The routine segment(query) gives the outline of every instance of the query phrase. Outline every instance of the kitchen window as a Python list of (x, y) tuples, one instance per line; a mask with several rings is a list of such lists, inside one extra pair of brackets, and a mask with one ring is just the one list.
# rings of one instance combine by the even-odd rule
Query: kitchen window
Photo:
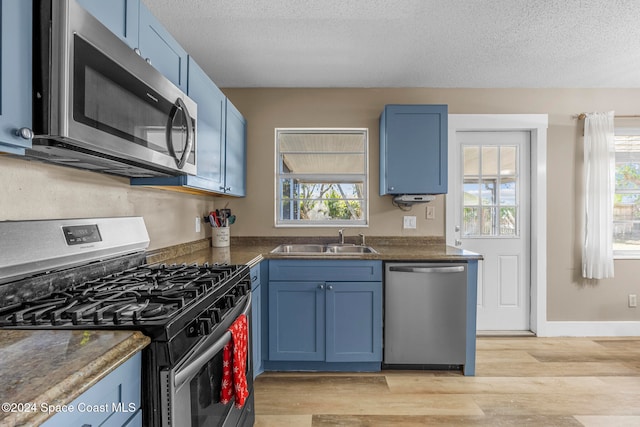
[(368, 133), (367, 129), (357, 128), (342, 128), (338, 129), (320, 128), (277, 128), (275, 133), (276, 145), (276, 226), (368, 226), (368, 166), (367, 161)]
[(613, 211), (614, 232), (613, 241), (614, 257), (619, 258), (640, 258), (640, 129), (616, 129), (615, 144), (615, 191)]

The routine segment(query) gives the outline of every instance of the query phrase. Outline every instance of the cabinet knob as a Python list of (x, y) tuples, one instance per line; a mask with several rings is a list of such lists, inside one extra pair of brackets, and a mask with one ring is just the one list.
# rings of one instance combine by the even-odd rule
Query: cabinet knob
[(141, 52), (139, 48), (137, 48), (137, 47), (132, 50), (139, 56), (141, 56)]
[(324, 285), (323, 284), (319, 284), (318, 287), (318, 289), (322, 290), (323, 288), (324, 290)]
[(149, 64), (151, 64), (151, 59), (149, 58), (145, 58), (145, 61)]
[(394, 191), (395, 189), (395, 187), (391, 186), (389, 187), (388, 188), (389, 191)]
[(458, 239), (456, 239), (454, 243), (455, 243), (455, 246), (460, 246), (462, 245), (462, 241)]
[(33, 139), (34, 135), (33, 131), (30, 128), (24, 127), (21, 128), (16, 130), (15, 134), (20, 137), (27, 140)]
[(333, 288), (333, 286), (332, 285), (328, 285), (327, 288), (328, 290), (332, 290)]

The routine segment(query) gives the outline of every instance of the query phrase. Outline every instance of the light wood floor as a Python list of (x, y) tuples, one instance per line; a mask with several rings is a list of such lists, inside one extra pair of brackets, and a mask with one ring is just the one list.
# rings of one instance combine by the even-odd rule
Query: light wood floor
[(366, 374), (306, 373), (264, 373), (255, 381), (256, 427), (355, 426), (466, 426), (554, 426), (620, 427), (640, 425), (640, 338), (583, 338), (481, 337), (477, 340), (476, 377), (465, 377), (454, 371), (388, 371)]

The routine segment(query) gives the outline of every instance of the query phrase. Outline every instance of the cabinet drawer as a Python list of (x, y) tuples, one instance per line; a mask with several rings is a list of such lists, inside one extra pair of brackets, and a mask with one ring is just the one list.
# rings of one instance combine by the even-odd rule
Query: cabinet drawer
[(269, 263), (269, 280), (291, 281), (296, 280), (333, 281), (339, 282), (346, 281), (378, 281), (382, 280), (382, 261), (330, 260), (271, 260)]

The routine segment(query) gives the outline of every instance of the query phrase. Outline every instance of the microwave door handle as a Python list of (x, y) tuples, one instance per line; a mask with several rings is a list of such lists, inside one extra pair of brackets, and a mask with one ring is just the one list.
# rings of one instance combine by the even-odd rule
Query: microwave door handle
[[(184, 362), (183, 366), (176, 371), (174, 377), (174, 386), (176, 391), (194, 378), (203, 366), (207, 363), (219, 352), (223, 349), (226, 344), (232, 339), (231, 332), (227, 331), (219, 339), (199, 355), (192, 355), (189, 359)], [(246, 295), (248, 297), (242, 314), (249, 315), (251, 304), (251, 295), (250, 293)]]
[[(166, 133), (167, 143), (169, 151), (176, 161), (179, 169), (182, 169), (188, 158), (193, 146), (194, 136), (193, 128), (190, 115), (186, 106), (182, 98), (177, 98), (175, 103), (169, 115), (166, 128)], [(173, 143), (172, 125), (178, 110), (182, 111), (186, 123), (187, 143), (182, 155), (178, 160)]]

